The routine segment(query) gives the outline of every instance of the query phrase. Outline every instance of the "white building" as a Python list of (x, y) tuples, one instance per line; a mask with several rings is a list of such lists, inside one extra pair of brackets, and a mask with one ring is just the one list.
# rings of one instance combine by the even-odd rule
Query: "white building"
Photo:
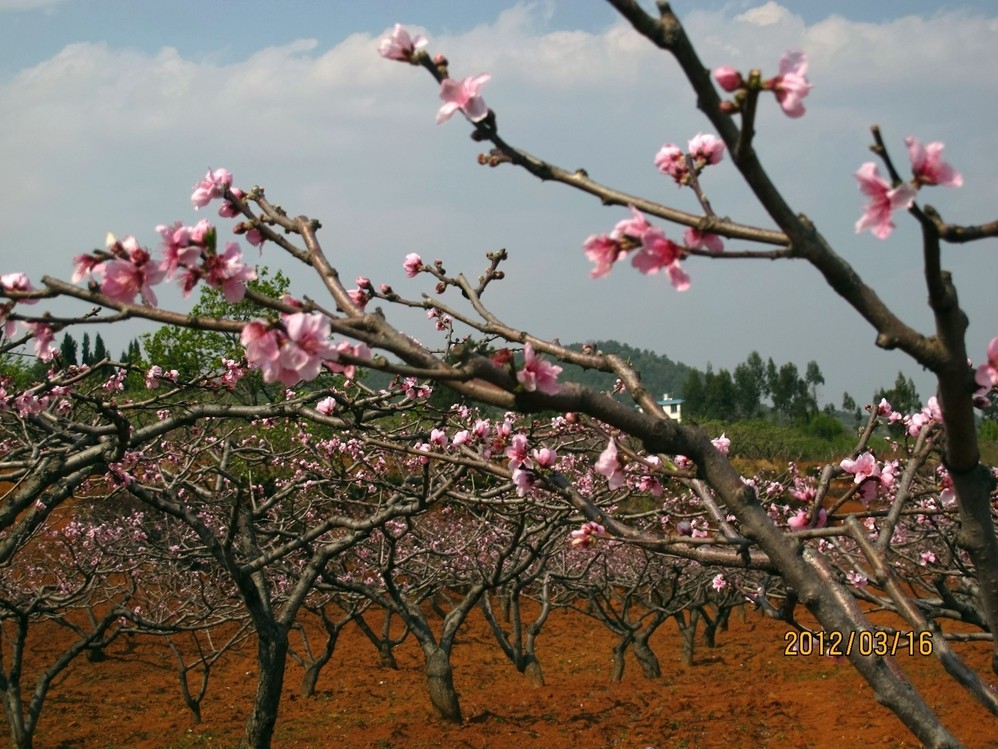
[(661, 399), (657, 401), (658, 405), (662, 407), (664, 411), (668, 414), (670, 418), (678, 422), (682, 422), (682, 405), (685, 399), (679, 398), (671, 398), (669, 394), (665, 393)]

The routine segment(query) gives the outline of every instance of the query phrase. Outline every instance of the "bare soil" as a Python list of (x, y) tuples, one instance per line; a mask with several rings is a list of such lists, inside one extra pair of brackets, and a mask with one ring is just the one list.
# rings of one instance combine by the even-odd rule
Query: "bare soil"
[[(274, 745), (278, 748), (333, 747), (719, 747), (918, 747), (919, 743), (890, 712), (876, 703), (870, 689), (849, 665), (824, 656), (785, 656), (785, 625), (748, 611), (743, 622), (736, 613), (712, 650), (698, 643), (694, 667), (679, 665), (679, 633), (674, 621), (663, 625), (650, 641), (662, 663), (663, 677), (647, 680), (630, 653), (622, 683), (609, 680), (613, 634), (578, 612), (555, 611), (538, 638), (538, 653), (547, 685), (533, 688), (503, 655), (478, 611), (467, 624), (455, 650), (455, 679), (465, 717), (464, 725), (445, 724), (436, 717), (426, 694), (421, 653), (412, 638), (396, 649), (398, 671), (382, 667), (374, 647), (353, 624), (346, 628), (312, 698), (300, 697), (301, 667), (289, 664)], [(229, 747), (238, 744), (254, 690), (255, 648), (252, 639), (216, 665), (203, 706), (203, 722), (196, 726), (181, 699), (173, 654), (154, 637), (116, 640), (101, 663), (81, 659), (49, 696), (36, 735), (36, 749), (79, 747)], [(934, 657), (904, 655), (897, 657), (947, 725), (970, 747), (998, 747), (998, 722), (951, 681)], [(956, 643), (957, 651), (981, 673), (988, 660), (988, 643)], [(50, 630), (35, 639), (31, 661), (51, 660), (61, 637)]]

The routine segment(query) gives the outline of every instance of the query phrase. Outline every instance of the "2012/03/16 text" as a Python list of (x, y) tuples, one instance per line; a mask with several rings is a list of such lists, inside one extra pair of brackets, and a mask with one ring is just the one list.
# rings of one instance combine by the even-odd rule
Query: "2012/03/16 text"
[(932, 632), (871, 630), (853, 631), (815, 631), (804, 630), (786, 632), (784, 637), (786, 644), (784, 656), (822, 656), (847, 657), (854, 652), (864, 656), (894, 656), (900, 654), (928, 656), (933, 652)]

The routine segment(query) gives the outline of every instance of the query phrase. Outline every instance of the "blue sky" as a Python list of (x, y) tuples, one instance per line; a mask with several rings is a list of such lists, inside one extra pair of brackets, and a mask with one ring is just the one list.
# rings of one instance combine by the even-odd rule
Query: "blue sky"
[[(290, 211), (320, 218), (328, 251), (347, 279), (361, 273), (410, 295), (433, 291), (423, 279), (405, 280), (400, 263), (407, 251), (444, 259), (449, 270), (477, 277), (489, 249), (508, 248), (507, 278), (486, 301), (509, 323), (561, 341), (617, 338), (696, 366), (733, 367), (754, 349), (781, 362), (818, 360), (827, 379), (821, 398), (838, 404), (845, 389), (862, 401), (904, 369), (929, 396), (931, 380), (899, 354), (876, 351), (872, 331), (802, 264), (690, 260), (691, 290), (678, 295), (663, 279), (639, 276), (627, 265), (594, 282), (580, 247), (587, 235), (610, 230), (624, 212), (510, 169), (482, 169), (461, 118), (436, 126), (437, 88), (424, 72), (378, 58), (376, 41), (396, 20), (425, 32), (432, 51), (446, 52), (455, 77), (491, 71), (484, 98), (498, 114), (501, 133), (516, 146), (623, 189), (695, 211), (694, 200), (656, 172), (650, 161), (663, 142), (683, 143), (707, 127), (671, 60), (640, 39), (601, 0), (369, 2), (147, 2), (0, 0), (0, 159), (6, 175), (0, 190), (0, 271), (69, 276), (71, 256), (101, 244), (107, 230), (156, 245), (156, 224), (198, 220), (188, 201), (190, 188), (209, 166), (230, 168), (243, 188), (258, 184)], [(770, 173), (835, 246), (908, 322), (931, 333), (920, 277), (918, 235), (907, 216), (886, 243), (852, 231), (863, 202), (852, 174), (869, 157), (869, 124), (880, 123), (897, 160), (904, 164), (903, 136), (946, 142), (946, 156), (964, 175), (965, 187), (922, 194), (949, 219), (966, 223), (994, 220), (998, 180), (991, 155), (997, 152), (998, 12), (993, 2), (787, 2), (674, 2), (706, 64), (775, 71), (782, 50), (806, 49), (813, 84), (806, 117), (790, 121), (768, 101), (760, 115), (757, 145)], [(971, 319), (970, 354), (979, 359), (997, 330), (995, 241), (945, 251)], [(706, 188), (719, 214), (768, 227), (725, 160), (706, 175)], [(422, 321), (400, 315), (399, 322), (430, 343), (433, 335)], [(317, 282), (300, 273), (294, 277), (301, 293), (318, 294)], [(187, 308), (178, 294), (161, 299), (174, 310)], [(262, 262), (278, 265), (276, 252), (265, 250)]]

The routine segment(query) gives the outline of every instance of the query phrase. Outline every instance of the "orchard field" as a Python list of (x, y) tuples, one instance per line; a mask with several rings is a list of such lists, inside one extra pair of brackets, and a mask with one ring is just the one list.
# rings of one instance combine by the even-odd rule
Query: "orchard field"
[[(438, 721), (427, 697), (420, 655), (411, 640), (396, 648), (398, 670), (383, 667), (372, 644), (352, 626), (345, 629), (311, 699), (300, 696), (303, 668), (291, 663), (273, 746), (294, 749), (330, 747), (503, 748), (675, 747), (725, 749), (732, 747), (917, 748), (895, 716), (872, 700), (868, 686), (846, 665), (825, 657), (786, 657), (786, 625), (751, 612), (733, 615), (728, 631), (719, 633), (713, 649), (698, 643), (694, 666), (679, 665), (680, 637), (674, 622), (662, 628), (652, 643), (662, 659), (663, 676), (648, 681), (631, 656), (622, 682), (610, 682), (612, 636), (609, 631), (578, 612), (557, 611), (542, 631), (539, 649), (547, 685), (534, 686), (505, 659), (482, 616), (471, 616), (455, 650), (456, 684), (465, 706), (466, 722), (458, 727)], [(38, 748), (86, 746), (146, 748), (232, 746), (240, 740), (247, 706), (252, 700), (255, 658), (247, 644), (220, 661), (203, 707), (203, 723), (196, 726), (180, 700), (174, 655), (153, 639), (128, 639), (110, 646), (104, 663), (78, 665), (52, 697), (41, 726)], [(998, 747), (985, 711), (968, 699), (956, 698), (935, 658), (906, 658), (914, 680), (969, 747)], [(985, 643), (964, 643), (957, 650), (975, 667), (985, 667), (988, 657)]]

